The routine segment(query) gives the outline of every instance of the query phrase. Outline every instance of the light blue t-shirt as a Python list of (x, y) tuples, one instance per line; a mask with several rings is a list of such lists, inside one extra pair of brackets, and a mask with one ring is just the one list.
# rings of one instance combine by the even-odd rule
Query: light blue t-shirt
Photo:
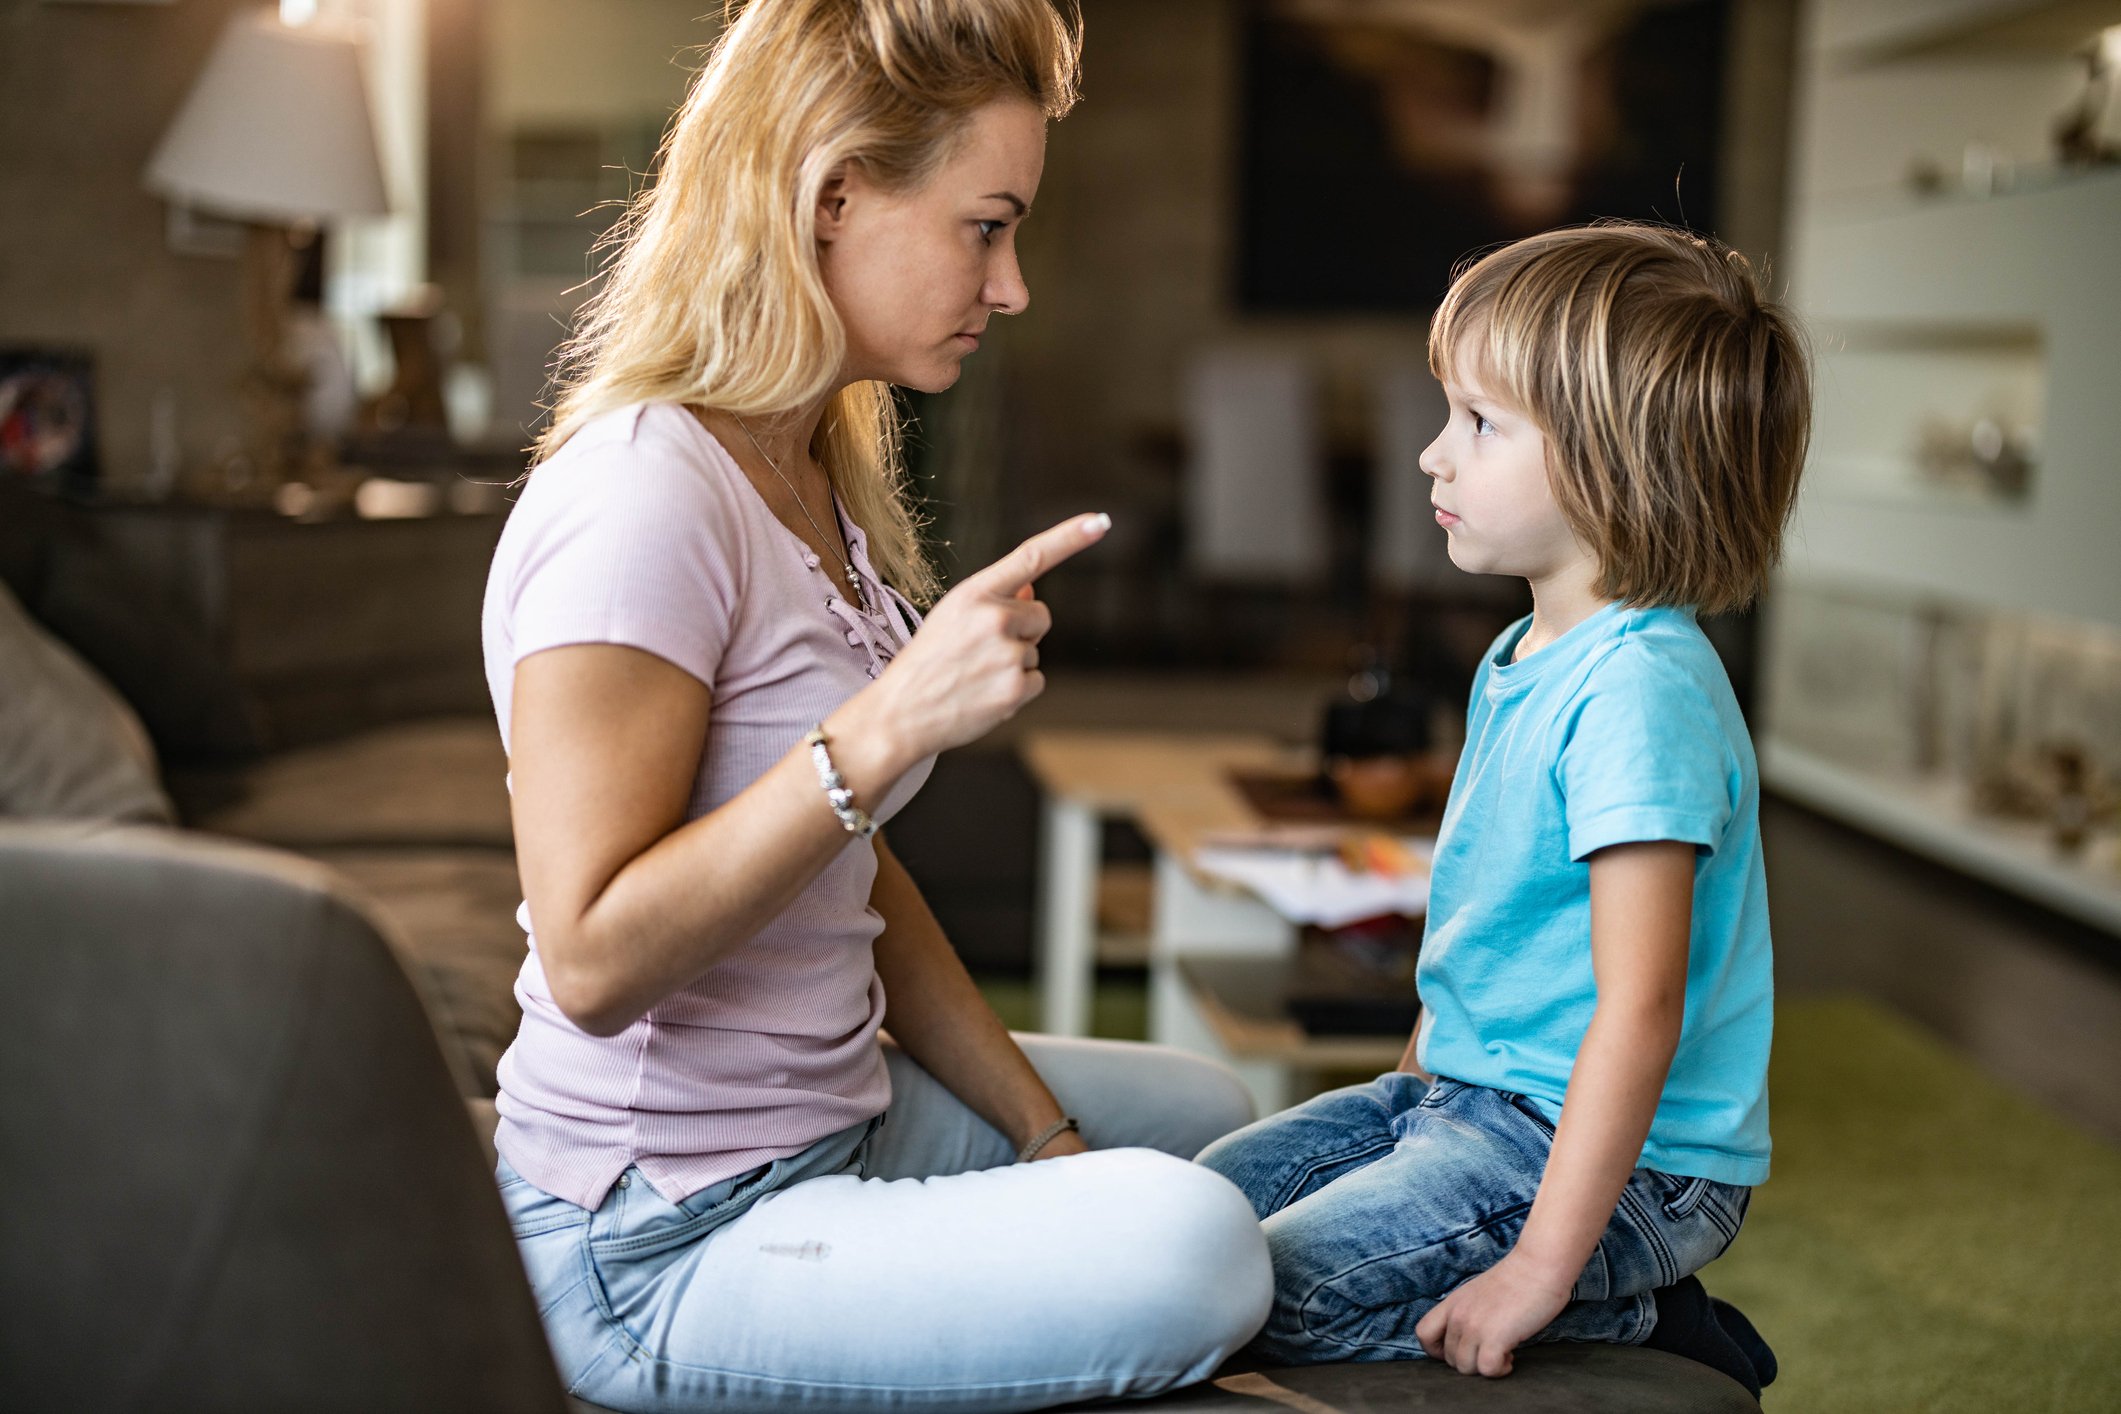
[(1672, 1174), (1751, 1186), (1768, 1178), (1770, 1149), (1766, 1084), (1772, 1021), (1772, 968), (1754, 752), (1727, 676), (1690, 610), (1612, 605), (1518, 663), (1509, 661), (1531, 620), (1512, 625), (1491, 647), (1472, 688), (1465, 748), (1455, 775), (1434, 859), (1428, 920), (1417, 973), (1423, 1009), (1416, 1056), (1434, 1074), (1526, 1096), (1551, 1120), (1558, 1120), (1576, 1054), (1595, 1007), (1588, 857), (1601, 848), (1627, 842), (1682, 841), (1698, 846), (1683, 1032), (1639, 1163)]

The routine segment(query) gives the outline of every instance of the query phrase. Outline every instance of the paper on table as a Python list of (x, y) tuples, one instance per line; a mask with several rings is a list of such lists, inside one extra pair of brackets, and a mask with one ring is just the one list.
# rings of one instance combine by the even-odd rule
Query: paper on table
[[(1396, 877), (1349, 870), (1334, 853), (1209, 846), (1196, 849), (1191, 860), (1200, 872), (1252, 891), (1289, 921), (1331, 928), (1392, 913), (1420, 916), (1426, 909), (1430, 882), (1425, 872)], [(1404, 839), (1408, 849), (1426, 860), (1433, 848), (1433, 840)]]

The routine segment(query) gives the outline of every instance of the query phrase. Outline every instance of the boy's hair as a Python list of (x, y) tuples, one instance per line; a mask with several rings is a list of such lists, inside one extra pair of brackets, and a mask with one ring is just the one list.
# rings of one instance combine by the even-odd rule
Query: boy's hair
[(1528, 414), (1549, 440), (1549, 478), (1558, 505), (1576, 533), (1597, 555), (1603, 596), (1636, 605), (1685, 604), (1713, 613), (1745, 606), (1759, 593), (1779, 553), (1810, 435), (1810, 379), (1805, 341), (1793, 315), (1767, 298), (1750, 263), (1727, 245), (1678, 230), (1641, 222), (1557, 229), (1513, 243), (1460, 268), (1430, 327), (1428, 363), (1440, 380), (1458, 366)]

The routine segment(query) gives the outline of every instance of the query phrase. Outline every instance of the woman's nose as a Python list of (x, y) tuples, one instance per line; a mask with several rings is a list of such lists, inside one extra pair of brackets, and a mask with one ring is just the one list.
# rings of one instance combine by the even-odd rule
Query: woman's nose
[(1020, 314), (1028, 307), (1029, 292), (1013, 249), (1001, 254), (982, 294), (983, 302), (999, 314)]

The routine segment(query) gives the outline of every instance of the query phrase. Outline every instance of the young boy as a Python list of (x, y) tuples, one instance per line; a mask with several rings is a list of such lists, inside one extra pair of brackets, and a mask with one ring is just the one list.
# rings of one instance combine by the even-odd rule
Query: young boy
[(1425, 1010), (1400, 1070), (1272, 1116), (1211, 1146), (1199, 1160), (1239, 1184), (1262, 1218), (1276, 1270), (1275, 1307), (1254, 1351), (1284, 1362), (1440, 1357), (1464, 1373), (1507, 1374), (1517, 1345), (1539, 1338), (1655, 1344), (1716, 1364), (1757, 1394), (1774, 1359), (1740, 1314), (1707, 1298), (1691, 1274), (1728, 1247), (1769, 1164), (1766, 1085), (1773, 987), (1753, 751), (1725, 674), (1694, 616), (1750, 602), (1776, 558), (1808, 441), (1810, 380), (1800, 335), (1737, 253), (1660, 226), (1614, 224), (1549, 232), (1497, 251), (1460, 273), (1431, 327), (1430, 363), (1449, 395), (1450, 421), (1421, 458), (1454, 563), (1467, 572), (1524, 576), (1536, 607), (1493, 644), (1474, 681), (1465, 745), (1439, 838), (1418, 980)]

